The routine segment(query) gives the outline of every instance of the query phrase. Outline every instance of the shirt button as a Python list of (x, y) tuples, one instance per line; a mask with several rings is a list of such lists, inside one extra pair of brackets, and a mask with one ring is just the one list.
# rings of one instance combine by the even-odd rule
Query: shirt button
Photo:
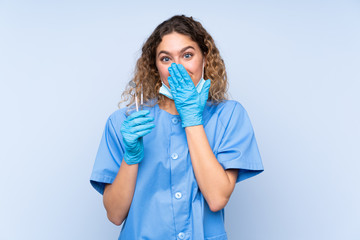
[(180, 232), (178, 235), (179, 240), (180, 239), (184, 239), (185, 235), (183, 232)]
[(173, 124), (177, 124), (178, 123), (178, 119), (177, 118), (173, 118), (172, 121)]
[(171, 156), (173, 160), (174, 158), (174, 160), (178, 158), (178, 154), (177, 153), (173, 153)]
[(180, 199), (182, 196), (181, 192), (176, 192), (175, 194), (175, 198), (178, 199)]

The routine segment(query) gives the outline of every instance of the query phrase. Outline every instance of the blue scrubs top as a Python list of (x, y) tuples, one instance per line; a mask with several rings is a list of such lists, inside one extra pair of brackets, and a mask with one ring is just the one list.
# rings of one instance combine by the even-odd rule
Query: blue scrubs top
[[(181, 125), (180, 115), (173, 115), (163, 110), (157, 104), (152, 107), (145, 107), (154, 119), (155, 128), (143, 138), (144, 146), (144, 159), (139, 163), (137, 180), (133, 198), (128, 215), (124, 222), (118, 239), (125, 240), (133, 239), (142, 240), (172, 239), (213, 240), (226, 240), (227, 236), (224, 226), (224, 209), (216, 212), (211, 211), (197, 184), (190, 157), (185, 130)], [(237, 183), (261, 173), (264, 169), (252, 126), (247, 112), (239, 102), (232, 100), (228, 100), (214, 106), (208, 101), (203, 113), (204, 127), (211, 148), (218, 161), (224, 169), (239, 169)], [(97, 154), (90, 179), (90, 183), (99, 193), (103, 194), (105, 183), (112, 183), (117, 174), (124, 155), (124, 145), (120, 130), (121, 125), (126, 117), (126, 107), (115, 111), (108, 117)]]

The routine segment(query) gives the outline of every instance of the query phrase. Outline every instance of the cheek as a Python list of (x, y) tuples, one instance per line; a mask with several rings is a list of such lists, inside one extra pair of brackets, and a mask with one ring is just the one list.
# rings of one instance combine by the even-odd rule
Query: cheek
[(167, 76), (168, 78), (169, 74), (167, 67), (163, 66), (159, 66), (158, 69), (159, 74), (161, 78), (163, 81), (167, 81)]
[[(198, 57), (194, 58), (189, 61), (185, 61), (182, 63), (185, 68), (187, 71), (192, 73), (195, 74), (200, 71), (201, 73), (202, 67), (202, 58)], [(198, 56), (200, 55), (195, 55)]]
[(192, 78), (197, 78), (199, 74), (200, 78), (201, 77), (202, 69), (202, 65), (198, 64), (199, 63), (193, 64), (185, 64), (187, 63), (183, 64), (183, 65), (189, 74)]

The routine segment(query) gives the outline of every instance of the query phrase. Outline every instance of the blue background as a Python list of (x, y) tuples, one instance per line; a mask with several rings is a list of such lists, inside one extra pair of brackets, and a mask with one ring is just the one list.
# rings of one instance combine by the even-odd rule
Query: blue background
[(90, 185), (89, 177), (107, 117), (116, 110), (120, 95), (131, 76), (143, 42), (158, 24), (176, 14), (182, 13), (199, 20), (214, 38), (227, 67), (231, 97), (243, 104), (248, 112), (254, 128), (265, 170), (262, 174), (238, 184), (225, 210), (225, 223), (230, 240), (266, 240), (359, 239), (360, 199), (359, 149), (360, 143), (360, 72), (360, 1), (354, 1), (164, 1), (125, 2), (115, 1), (4, 1), (0, 1), (0, 99), (1, 115), (0, 130), (1, 158), (0, 239), (117, 239), (121, 228), (108, 221), (101, 197)]

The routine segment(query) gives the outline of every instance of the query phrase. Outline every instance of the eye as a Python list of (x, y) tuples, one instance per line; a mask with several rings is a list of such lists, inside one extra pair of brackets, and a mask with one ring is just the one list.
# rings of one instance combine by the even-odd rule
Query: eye
[(170, 58), (165, 56), (166, 57), (162, 57), (159, 59), (163, 62), (167, 62), (171, 59)]
[(190, 58), (194, 55), (191, 53), (185, 53), (184, 56), (186, 58)]

